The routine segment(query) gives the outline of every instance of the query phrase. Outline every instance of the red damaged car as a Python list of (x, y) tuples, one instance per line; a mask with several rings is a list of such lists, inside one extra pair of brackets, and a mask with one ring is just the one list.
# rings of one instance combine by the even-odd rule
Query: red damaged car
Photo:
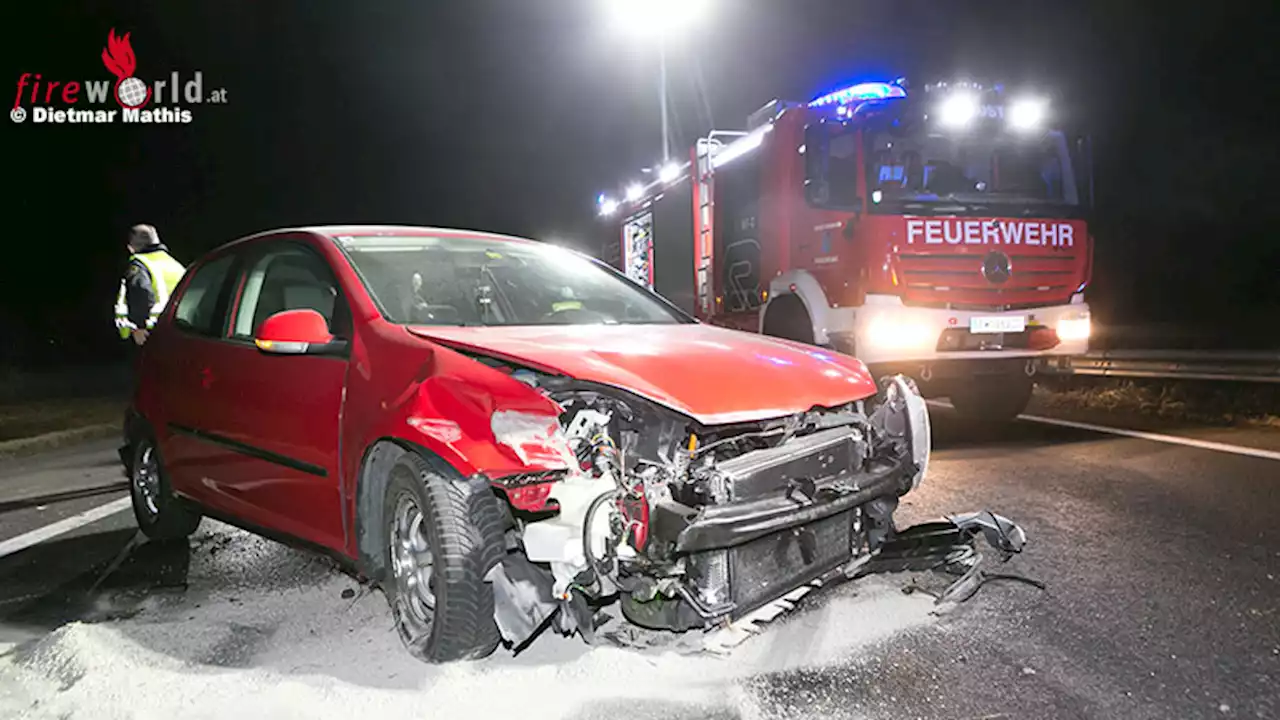
[(701, 324), (601, 263), (553, 245), (482, 233), (407, 227), (319, 227), (268, 232), (231, 242), (191, 266), (144, 349), (122, 450), (138, 524), (152, 538), (186, 537), (205, 514), (277, 538), (321, 548), (385, 591), (401, 638), (416, 657), (435, 662), (487, 656), (502, 642), (518, 649), (543, 626), (591, 638), (597, 611), (608, 604), (637, 626), (678, 631), (724, 626), (820, 582), (848, 576), (890, 538), (897, 499), (920, 483), (929, 457), (926, 405), (906, 379), (891, 378), (878, 387), (858, 360), (825, 349)]

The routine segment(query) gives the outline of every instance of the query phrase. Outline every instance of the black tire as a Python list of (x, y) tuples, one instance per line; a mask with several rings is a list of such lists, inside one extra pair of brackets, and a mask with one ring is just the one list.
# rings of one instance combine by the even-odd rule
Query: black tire
[(132, 462), (129, 467), (129, 487), (134, 514), (140, 529), (149, 538), (155, 540), (169, 540), (185, 538), (194, 533), (203, 518), (200, 512), (190, 505), (174, 495), (158, 446), (149, 433), (140, 433), (133, 444)]
[(951, 392), (951, 403), (960, 415), (971, 420), (988, 423), (1008, 423), (1024, 412), (1031, 398), (1033, 383), (1030, 378), (1020, 375), (981, 376), (958, 382)]
[(814, 335), (812, 321), (802, 301), (796, 295), (784, 295), (775, 299), (767, 309), (762, 334), (812, 345), (814, 341)]
[[(398, 634), (410, 653), (424, 662), (436, 663), (485, 658), (495, 650), (501, 639), (494, 618), (494, 599), (491, 585), (483, 578), (500, 562), (505, 552), (502, 506), (485, 480), (446, 479), (434, 471), (422, 457), (409, 451), (392, 465), (383, 506), (384, 550), (387, 573), (383, 588), (392, 610)], [(420, 513), (419, 533), (411, 533), (414, 542), (425, 540), (426, 547), (407, 548), (397, 564), (397, 524), (406, 503), (414, 504)], [(417, 584), (426, 575), (434, 609), (428, 614), (423, 596), (406, 577), (406, 566)], [(430, 571), (423, 571), (423, 557), (430, 558)]]

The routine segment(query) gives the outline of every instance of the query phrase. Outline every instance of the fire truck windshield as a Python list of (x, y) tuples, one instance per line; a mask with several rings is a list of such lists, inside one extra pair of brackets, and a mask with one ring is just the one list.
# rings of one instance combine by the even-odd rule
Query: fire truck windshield
[(477, 326), (631, 324), (670, 324), (693, 321), (655, 296), (595, 262), (561, 248), (535, 243), (460, 237), (373, 237), (344, 237), (338, 241), (386, 319), (397, 324)]
[(980, 208), (991, 206), (1022, 206), (1029, 209), (1051, 205), (1079, 205), (1078, 195), (1066, 139), (1061, 132), (1050, 132), (1031, 138), (1012, 136), (948, 135), (920, 132), (903, 136), (882, 131), (868, 136), (867, 169), (872, 212), (894, 212), (946, 207), (949, 213), (958, 205)]

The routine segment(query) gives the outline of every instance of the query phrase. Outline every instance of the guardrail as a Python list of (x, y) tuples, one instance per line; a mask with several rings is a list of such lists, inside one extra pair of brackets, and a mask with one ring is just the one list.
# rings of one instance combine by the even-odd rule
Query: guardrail
[(1238, 352), (1163, 350), (1091, 352), (1086, 355), (1062, 358), (1048, 362), (1042, 371), (1052, 374), (1139, 378), (1155, 378), (1280, 383), (1280, 352)]

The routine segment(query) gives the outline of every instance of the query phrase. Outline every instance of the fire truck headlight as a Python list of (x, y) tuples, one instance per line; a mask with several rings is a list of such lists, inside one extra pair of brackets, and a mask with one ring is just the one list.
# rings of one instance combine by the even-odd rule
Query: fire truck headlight
[(1039, 98), (1021, 98), (1013, 102), (1009, 108), (1009, 122), (1011, 127), (1016, 130), (1033, 130), (1041, 126), (1047, 112), (1047, 103)]
[(625, 196), (628, 201), (634, 202), (640, 199), (644, 193), (644, 187), (638, 182), (627, 187)]
[(964, 128), (977, 116), (979, 109), (976, 97), (970, 93), (958, 92), (947, 98), (939, 107), (939, 120), (943, 125), (953, 128)]
[(1056, 327), (1056, 331), (1060, 340), (1065, 342), (1087, 340), (1091, 334), (1091, 319), (1088, 313), (1060, 319)]
[(937, 335), (929, 325), (921, 322), (902, 319), (896, 319), (882, 316), (873, 319), (867, 328), (866, 339), (871, 346), (882, 349), (922, 349), (932, 347), (937, 341)]
[(598, 202), (598, 210), (601, 216), (605, 216), (605, 217), (613, 215), (618, 210), (618, 203), (616, 200), (609, 198), (601, 198)]

